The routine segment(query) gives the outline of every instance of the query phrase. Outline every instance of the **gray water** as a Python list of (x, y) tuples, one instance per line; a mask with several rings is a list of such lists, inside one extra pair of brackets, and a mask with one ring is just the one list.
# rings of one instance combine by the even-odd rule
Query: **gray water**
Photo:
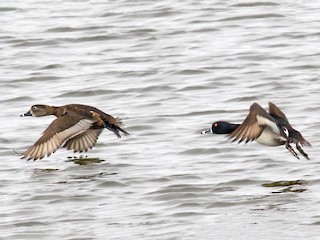
[[(5, 240), (18, 239), (206, 239), (320, 239), (320, 167), (318, 162), (319, 148), (320, 84), (319, 80), (320, 38), (320, 1), (85, 1), (29, 1), (19, 0), (0, 3), (0, 93), (1, 154), (0, 183), (0, 238)], [(19, 115), (37, 103), (55, 105), (79, 103), (95, 106), (108, 113), (122, 118), (130, 135), (119, 139), (110, 132), (104, 131), (94, 149), (82, 156), (61, 149), (51, 156), (36, 162), (22, 160), (13, 150), (22, 152), (35, 142), (54, 117), (34, 118), (20, 118)], [(214, 120), (243, 121), (251, 104), (256, 101), (265, 108), (270, 100), (285, 112), (291, 123), (314, 146), (305, 149), (312, 160), (296, 159), (282, 146), (272, 148), (253, 143), (247, 145), (230, 143), (222, 135), (200, 135)], [(283, 186), (276, 181), (284, 181)]]

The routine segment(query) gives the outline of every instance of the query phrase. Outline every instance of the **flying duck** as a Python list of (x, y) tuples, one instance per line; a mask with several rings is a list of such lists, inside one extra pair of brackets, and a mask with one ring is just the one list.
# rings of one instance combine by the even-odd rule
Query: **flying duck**
[(22, 158), (27, 158), (27, 160), (34, 160), (41, 159), (46, 156), (49, 156), (59, 148), (64, 147), (75, 152), (81, 152), (89, 150), (95, 145), (98, 138), (104, 128), (106, 128), (115, 134), (119, 138), (121, 137), (120, 132), (126, 135), (130, 135), (122, 127), (123, 125), (120, 119), (113, 117), (94, 107), (80, 104), (68, 104), (70, 105), (59, 106), (59, 107), (43, 105), (33, 105), (27, 113), (20, 115), (23, 116), (28, 116), (39, 117), (53, 115), (57, 117), (48, 127), (43, 133), (41, 137), (27, 150), (22, 154)]
[(269, 102), (269, 113), (264, 110), (259, 104), (255, 103), (252, 104), (248, 115), (242, 124), (235, 124), (224, 121), (218, 121), (213, 123), (211, 127), (207, 130), (202, 131), (202, 134), (208, 133), (219, 134), (228, 134), (233, 143), (235, 141), (248, 143), (250, 141), (255, 141), (263, 145), (270, 146), (275, 146), (284, 145), (295, 157), (299, 159), (299, 157), (290, 144), (292, 143), (296, 144), (297, 149), (305, 158), (309, 160), (308, 155), (303, 151), (302, 146), (306, 146), (310, 147), (311, 145), (301, 134), (301, 133), (292, 127), (284, 113), (273, 103)]

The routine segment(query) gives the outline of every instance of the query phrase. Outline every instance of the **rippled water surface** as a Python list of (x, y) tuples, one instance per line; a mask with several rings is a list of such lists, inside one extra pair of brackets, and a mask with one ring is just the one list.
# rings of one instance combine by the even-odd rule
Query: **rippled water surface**
[[(0, 59), (1, 125), (0, 238), (8, 240), (15, 239), (256, 239), (320, 239), (320, 183), (319, 148), (320, 84), (319, 80), (320, 38), (320, 1), (181, 1), (20, 1), (0, 3)], [(112, 115), (122, 117), (130, 136), (118, 139), (110, 132), (104, 131), (93, 150), (81, 156), (61, 149), (51, 156), (40, 161), (25, 162), (13, 151), (22, 152), (35, 142), (54, 117), (36, 118), (19, 118), (20, 114), (26, 112), (33, 103), (56, 105), (81, 103), (95, 106)], [(276, 103), (286, 114), (292, 125), (298, 129), (313, 146), (305, 149), (312, 160), (296, 159), (282, 146), (271, 148), (252, 143), (246, 145), (229, 143), (222, 135), (200, 135), (201, 131), (217, 120), (241, 122), (245, 117), (251, 104), (257, 102), (266, 108), (269, 101)]]

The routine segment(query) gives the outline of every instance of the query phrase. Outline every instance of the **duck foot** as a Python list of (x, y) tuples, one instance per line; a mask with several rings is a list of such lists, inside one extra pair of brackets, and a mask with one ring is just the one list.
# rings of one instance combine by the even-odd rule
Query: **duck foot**
[(296, 147), (301, 154), (308, 160), (310, 160), (310, 157), (309, 159), (308, 154), (306, 154), (298, 143), (297, 142)]
[[(297, 159), (301, 159), (297, 156), (299, 155), (297, 154), (289, 143), (288, 140), (285, 145), (289, 152), (293, 154), (292, 155), (296, 157)], [(298, 150), (300, 151), (299, 148)]]

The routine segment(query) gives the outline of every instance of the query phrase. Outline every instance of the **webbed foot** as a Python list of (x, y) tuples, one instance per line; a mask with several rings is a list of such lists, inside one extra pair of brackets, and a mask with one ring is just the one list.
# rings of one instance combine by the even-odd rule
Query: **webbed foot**
[[(298, 155), (294, 150), (291, 145), (290, 145), (288, 141), (287, 141), (285, 145), (289, 152), (298, 159), (300, 159)], [(298, 150), (300, 151), (299, 148)]]
[(298, 143), (296, 143), (296, 147), (301, 154), (308, 160), (310, 160), (310, 157), (309, 159), (308, 154), (306, 154)]

